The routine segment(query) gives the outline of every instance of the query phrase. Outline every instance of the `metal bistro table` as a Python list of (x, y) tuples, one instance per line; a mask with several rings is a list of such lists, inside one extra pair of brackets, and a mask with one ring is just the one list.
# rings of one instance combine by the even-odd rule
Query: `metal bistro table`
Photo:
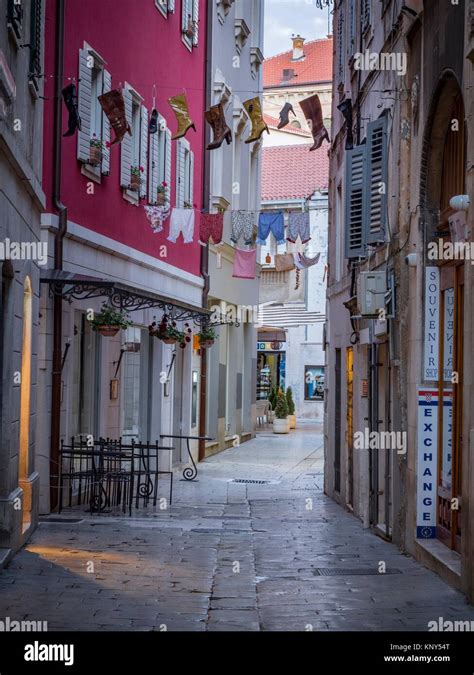
[(186, 445), (188, 453), (189, 458), (192, 464), (192, 467), (186, 467), (183, 471), (183, 478), (188, 481), (192, 481), (195, 480), (198, 474), (198, 470), (190, 449), (189, 442), (191, 440), (201, 440), (210, 441), (214, 440), (213, 438), (198, 436), (170, 435), (166, 435), (160, 434), (160, 439), (173, 439), (186, 440)]

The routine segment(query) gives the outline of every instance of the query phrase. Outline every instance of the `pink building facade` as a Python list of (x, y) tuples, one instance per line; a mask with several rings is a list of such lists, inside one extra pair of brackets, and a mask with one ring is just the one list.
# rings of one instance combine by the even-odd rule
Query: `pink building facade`
[[(57, 15), (57, 2), (49, 0), (46, 4), (45, 66), (44, 187), (48, 204), (42, 218), (42, 239), (48, 243), (49, 263), (42, 276), (39, 363), (39, 394), (37, 461), (40, 478), (40, 512), (47, 513), (55, 505), (59, 444), (79, 436), (155, 440), (163, 433), (197, 435), (199, 420), (198, 383), (200, 375), (200, 359), (191, 342), (182, 350), (149, 336), (148, 325), (172, 308), (181, 329), (186, 322), (196, 331), (195, 319), (202, 305), (201, 248), (198, 242), (199, 214), (202, 208), (203, 192), (206, 26), (206, 2), (200, 0), (121, 0), (119, 6), (112, 0), (65, 3), (64, 14)], [(193, 242), (185, 243), (181, 235), (174, 244), (169, 238), (170, 217), (157, 225), (145, 207), (156, 206), (163, 186), (168, 207), (194, 207), (195, 223)], [(103, 302), (119, 297), (133, 324), (113, 337), (104, 337), (92, 329), (89, 319), (100, 311)], [(97, 98), (117, 87), (122, 91), (126, 116), (132, 132), (122, 142), (106, 147), (115, 136)], [(60, 135), (56, 107), (58, 84), (76, 86), (81, 127), (68, 137), (68, 112), (63, 102)], [(171, 140), (178, 124), (167, 99), (185, 93), (191, 118), (197, 127), (181, 139)], [(164, 454), (162, 460), (171, 465), (185, 458), (178, 443), (172, 453)], [(99, 163), (94, 162), (90, 147), (104, 143)], [(158, 112), (156, 133), (148, 133), (153, 108)], [(140, 175), (139, 190), (132, 189), (135, 169)]]

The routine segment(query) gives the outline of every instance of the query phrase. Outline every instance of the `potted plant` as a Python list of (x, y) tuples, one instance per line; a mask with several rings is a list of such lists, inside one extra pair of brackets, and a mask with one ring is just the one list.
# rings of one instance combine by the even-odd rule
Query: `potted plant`
[(141, 166), (135, 166), (131, 165), (131, 171), (130, 190), (135, 191), (139, 191), (141, 183), (141, 174), (145, 169)]
[(181, 348), (185, 348), (186, 344), (191, 341), (191, 335), (192, 331), (188, 323), (184, 323), (185, 331), (180, 331), (177, 327), (177, 323), (166, 315), (165, 314), (162, 318), (160, 323), (153, 322), (149, 327), (149, 334), (161, 340), (166, 344), (172, 345), (178, 343)]
[(157, 188), (157, 193), (156, 204), (159, 206), (164, 206), (167, 202), (167, 184), (164, 180)]
[(214, 328), (209, 324), (205, 324), (201, 329), (201, 331), (197, 334), (199, 339), (199, 343), (200, 347), (205, 349), (212, 347), (216, 340), (218, 336)]
[(94, 316), (91, 322), (93, 330), (98, 331), (102, 336), (109, 337), (115, 336), (121, 329), (125, 329), (134, 324), (133, 323), (125, 312), (116, 309), (111, 306), (104, 303), (100, 312)]
[(100, 165), (102, 161), (102, 157), (105, 146), (101, 139), (97, 138), (95, 133), (90, 140), (90, 151), (89, 164), (94, 167)]
[(289, 433), (288, 414), (288, 406), (286, 398), (283, 392), (280, 390), (277, 397), (277, 402), (275, 408), (275, 418), (273, 422), (273, 432), (279, 434), (285, 434)]
[(196, 22), (195, 22), (190, 14), (188, 14), (188, 19), (187, 26), (184, 32), (185, 32), (186, 36), (192, 39), (195, 35), (196, 29)]
[(296, 429), (296, 423), (295, 406), (292, 394), (292, 390), (291, 387), (288, 387), (286, 393), (286, 397), (288, 408), (288, 417), (289, 425), (290, 429)]

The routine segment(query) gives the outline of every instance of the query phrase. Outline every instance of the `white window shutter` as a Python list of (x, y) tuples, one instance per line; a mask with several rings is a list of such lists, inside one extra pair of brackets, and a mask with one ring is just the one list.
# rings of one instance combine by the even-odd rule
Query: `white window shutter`
[(79, 72), (78, 95), (78, 109), (81, 120), (81, 129), (78, 133), (77, 159), (85, 163), (89, 162), (90, 156), (91, 122), (91, 106), (92, 84), (92, 70), (88, 65), (89, 52), (86, 50), (79, 50)]
[(149, 166), (148, 171), (149, 175), (148, 180), (148, 202), (155, 205), (157, 196), (157, 190), (159, 183), (159, 132), (150, 135), (149, 158)]
[(199, 22), (199, 0), (192, 0), (193, 4), (193, 21), (194, 19), (195, 30), (193, 40), (193, 46), (197, 46), (198, 44)]
[(177, 182), (176, 187), (176, 204), (177, 208), (183, 208), (185, 199), (185, 148), (182, 139), (179, 139), (177, 145), (176, 175)]
[(142, 105), (141, 108), (140, 141), (140, 167), (143, 167), (143, 172), (141, 173), (140, 194), (140, 198), (146, 198), (147, 194), (147, 181), (148, 159), (148, 111), (146, 107)]
[(175, 0), (168, 0), (168, 13), (174, 13), (175, 9)]
[(165, 175), (165, 181), (167, 184), (167, 193), (170, 204), (171, 204), (171, 197), (172, 175), (172, 135), (170, 130), (166, 128), (165, 137), (166, 135)]
[[(110, 147), (107, 146), (111, 139), (111, 126), (107, 117), (104, 112), (102, 115), (102, 136), (101, 138), (104, 145), (102, 159), (102, 166), (101, 168), (102, 174), (109, 175), (110, 173)], [(112, 79), (110, 73), (104, 69), (103, 74), (103, 93), (111, 92), (112, 84)]]
[[(121, 187), (128, 188), (130, 187), (131, 175), (132, 153), (132, 138), (128, 132), (126, 132), (121, 143), (121, 162), (120, 183)], [(124, 88), (122, 92), (125, 104), (125, 112), (127, 121), (132, 129), (132, 97), (131, 93), (128, 89)]]
[(189, 200), (191, 204), (194, 204), (194, 154), (191, 150), (189, 153)]
[(193, 15), (191, 10), (192, 6), (191, 4), (194, 0), (182, 0), (182, 28), (183, 34), (187, 29), (188, 27), (188, 23), (189, 15)]

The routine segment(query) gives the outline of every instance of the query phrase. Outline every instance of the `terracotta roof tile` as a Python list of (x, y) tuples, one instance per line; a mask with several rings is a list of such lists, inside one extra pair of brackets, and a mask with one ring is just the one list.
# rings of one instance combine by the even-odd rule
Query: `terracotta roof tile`
[[(298, 61), (292, 61), (292, 49), (264, 60), (263, 67), (264, 88), (282, 85), (293, 86), (317, 82), (332, 82), (333, 40), (331, 37), (308, 42), (304, 44), (303, 50), (305, 54), (305, 59)], [(290, 80), (283, 80), (283, 69), (294, 71), (294, 77)]]
[(309, 152), (310, 144), (269, 147), (263, 148), (262, 173), (262, 201), (309, 198), (317, 189), (327, 189), (329, 172), (328, 144), (324, 142), (318, 150)]

